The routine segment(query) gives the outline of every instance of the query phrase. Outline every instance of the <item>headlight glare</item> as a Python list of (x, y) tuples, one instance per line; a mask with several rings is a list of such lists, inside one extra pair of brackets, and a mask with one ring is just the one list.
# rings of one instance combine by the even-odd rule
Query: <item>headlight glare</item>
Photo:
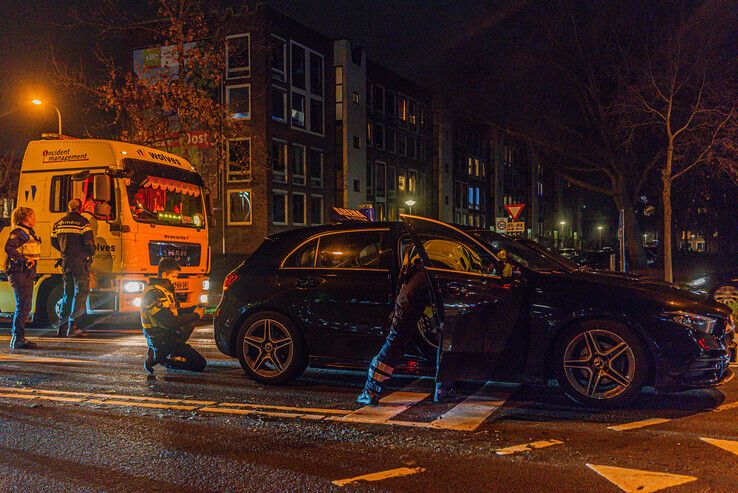
[(689, 282), (688, 285), (692, 288), (696, 288), (701, 287), (707, 284), (708, 280), (707, 276), (703, 276), (695, 279)]
[(714, 318), (694, 313), (678, 311), (680, 312), (672, 312), (667, 315), (676, 323), (687, 328), (708, 334), (712, 333), (718, 320)]
[(145, 288), (145, 283), (138, 281), (128, 281), (123, 283), (123, 291), (130, 294), (137, 293), (142, 293)]

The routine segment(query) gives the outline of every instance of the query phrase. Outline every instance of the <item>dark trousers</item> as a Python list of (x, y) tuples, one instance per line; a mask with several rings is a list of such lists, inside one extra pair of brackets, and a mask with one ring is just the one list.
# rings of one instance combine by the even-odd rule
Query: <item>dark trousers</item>
[(31, 309), (35, 275), (35, 271), (25, 269), (17, 273), (9, 273), (8, 278), (14, 294), (16, 305), (12, 328), (12, 337), (18, 340), (23, 340), (25, 337), (25, 331), (26, 321)]
[(169, 368), (196, 372), (203, 372), (207, 364), (206, 360), (202, 355), (186, 342), (194, 329), (194, 325), (175, 329), (143, 330), (147, 341), (149, 351), (153, 352), (155, 362)]
[(370, 365), (365, 390), (377, 393), (381, 392), (382, 384), (391, 377), (396, 367), (409, 345), (413, 341), (418, 329), (418, 324), (426, 307), (430, 302), (427, 284), (424, 272), (418, 269), (401, 288), (396, 299), (394, 308), (391, 318), (391, 327), (384, 344), (378, 353), (373, 359)]
[(79, 274), (66, 273), (63, 277), (64, 291), (61, 310), (60, 323), (65, 323), (68, 321), (71, 326), (74, 322), (79, 323), (86, 317), (86, 301), (89, 291), (90, 275), (88, 270)]

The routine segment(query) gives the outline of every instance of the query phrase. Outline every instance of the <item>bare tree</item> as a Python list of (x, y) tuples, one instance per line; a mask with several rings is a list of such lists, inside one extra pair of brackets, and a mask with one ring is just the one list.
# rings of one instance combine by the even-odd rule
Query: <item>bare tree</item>
[(736, 149), (737, 121), (736, 100), (736, 66), (734, 57), (725, 57), (718, 46), (719, 40), (701, 25), (702, 19), (695, 13), (677, 22), (653, 30), (654, 37), (624, 53), (630, 70), (623, 80), (622, 96), (615, 107), (626, 142), (650, 142), (660, 171), (661, 197), (663, 217), (664, 280), (673, 282), (672, 251), (673, 247), (672, 188), (675, 182), (693, 173), (710, 172), (714, 177), (716, 169), (726, 176), (738, 177), (738, 153)]

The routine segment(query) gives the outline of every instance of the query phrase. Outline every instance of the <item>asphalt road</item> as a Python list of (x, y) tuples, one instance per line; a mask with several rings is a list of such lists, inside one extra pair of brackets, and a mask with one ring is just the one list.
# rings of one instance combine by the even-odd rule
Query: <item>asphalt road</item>
[(210, 362), (205, 374), (191, 374), (157, 369), (157, 380), (148, 380), (142, 368), (145, 342), (139, 331), (122, 329), (94, 332), (86, 338), (62, 339), (31, 333), (43, 350), (9, 353), (7, 328), (0, 332), (0, 491), (442, 491), (563, 492), (738, 491), (738, 378), (718, 389), (660, 396), (645, 390), (631, 409), (605, 412), (576, 407), (552, 387), (526, 387), (497, 383), (467, 383), (456, 402), (435, 406), (431, 400), (432, 380), (397, 376), (379, 408), (362, 409), (353, 401), (365, 377), (355, 372), (309, 369), (298, 382), (283, 388), (265, 387), (247, 379), (236, 362), (221, 355), (214, 346), (211, 327), (202, 327), (193, 334), (193, 345), (204, 353)]

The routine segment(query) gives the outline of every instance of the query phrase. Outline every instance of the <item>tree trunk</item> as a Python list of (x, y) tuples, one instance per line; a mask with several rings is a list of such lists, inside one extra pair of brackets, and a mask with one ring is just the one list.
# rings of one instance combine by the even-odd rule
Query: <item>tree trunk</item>
[(642, 241), (641, 229), (638, 223), (633, 203), (629, 195), (623, 192), (618, 192), (612, 196), (618, 209), (624, 210), (625, 222), (624, 232), (627, 252), (630, 268), (643, 268), (646, 264), (644, 251)]
[(673, 160), (673, 143), (670, 139), (667, 149), (665, 166), (662, 172), (662, 197), (663, 219), (663, 233), (664, 269), (664, 280), (667, 282), (673, 282), (672, 243), (672, 210), (671, 193), (672, 179), (671, 175)]

